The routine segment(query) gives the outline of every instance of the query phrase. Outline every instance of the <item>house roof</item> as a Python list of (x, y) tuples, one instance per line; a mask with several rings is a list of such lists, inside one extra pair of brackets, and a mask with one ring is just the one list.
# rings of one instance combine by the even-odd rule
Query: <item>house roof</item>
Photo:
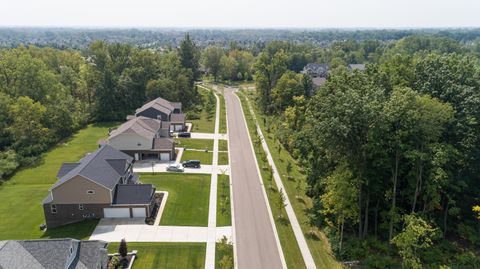
[(181, 109), (182, 107), (182, 103), (180, 102), (171, 102), (171, 105), (176, 109)]
[(107, 243), (102, 241), (81, 241), (73, 239), (50, 239), (48, 240), (14, 240), (0, 241), (0, 268), (19, 269), (27, 268), (38, 269), (59, 269), (102, 268), (106, 268), (108, 262)]
[(62, 177), (79, 165), (81, 163), (63, 163), (59, 170), (57, 174), (57, 178), (61, 178)]
[(323, 85), (326, 82), (326, 78), (322, 77), (313, 77), (312, 80), (313, 84), (318, 87), (319, 86)]
[(136, 114), (146, 110), (150, 108), (153, 108), (160, 111), (165, 113), (168, 114), (172, 113), (175, 108), (175, 106), (170, 102), (160, 97), (159, 97), (155, 99), (143, 105), (143, 106), (136, 110)]
[(114, 195), (113, 204), (150, 204), (152, 196), (155, 192), (155, 187), (151, 184), (122, 184), (117, 186), (116, 190)]
[(160, 137), (162, 138), (155, 138), (153, 144), (153, 149), (156, 150), (172, 150), (174, 142), (174, 140), (170, 138)]
[(171, 123), (184, 123), (185, 121), (185, 116), (182, 112), (181, 114), (171, 114), (171, 118), (170, 119)]
[(72, 178), (76, 176), (82, 176), (110, 189), (113, 189), (125, 172), (126, 164), (132, 161), (132, 157), (108, 145), (104, 145), (92, 153), (87, 155), (79, 161), (78, 165), (60, 178), (52, 187), (51, 189), (55, 188)]
[(110, 133), (109, 140), (119, 135), (129, 133), (135, 133), (147, 139), (153, 139), (157, 135), (158, 131), (161, 126), (161, 121), (156, 119), (147, 118), (147, 117), (140, 116), (132, 119), (126, 122), (121, 125), (115, 130)]
[(358, 70), (362, 71), (365, 70), (365, 64), (349, 64), (348, 67), (349, 69), (354, 70)]

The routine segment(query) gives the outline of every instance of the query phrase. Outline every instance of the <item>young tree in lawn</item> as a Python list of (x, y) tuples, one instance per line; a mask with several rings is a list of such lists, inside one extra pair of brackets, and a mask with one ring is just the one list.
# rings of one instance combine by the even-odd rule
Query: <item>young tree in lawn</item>
[(277, 205), (279, 211), (279, 215), (278, 217), (279, 219), (283, 218), (283, 211), (284, 207), (288, 204), (284, 203), (286, 202), (286, 197), (283, 191), (283, 189), (280, 189), (277, 194), (277, 196), (275, 199), (276, 203), (276, 207)]
[(118, 251), (120, 255), (123, 259), (125, 259), (128, 253), (127, 244), (125, 240), (126, 239), (122, 239), (120, 243)]

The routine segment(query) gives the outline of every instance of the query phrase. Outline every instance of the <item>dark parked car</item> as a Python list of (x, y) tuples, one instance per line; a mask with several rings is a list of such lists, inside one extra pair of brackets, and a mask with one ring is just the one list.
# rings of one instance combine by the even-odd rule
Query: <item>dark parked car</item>
[(178, 132), (178, 137), (186, 138), (190, 138), (191, 137), (191, 133), (187, 132), (180, 132), (179, 134)]
[(194, 168), (200, 168), (201, 166), (200, 161), (198, 160), (187, 160), (182, 163), (183, 167)]

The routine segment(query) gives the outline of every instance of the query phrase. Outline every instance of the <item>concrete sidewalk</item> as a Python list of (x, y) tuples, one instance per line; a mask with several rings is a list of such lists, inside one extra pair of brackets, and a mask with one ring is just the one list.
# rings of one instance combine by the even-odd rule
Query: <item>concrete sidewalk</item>
[(226, 134), (219, 134), (217, 129), (217, 133), (191, 133), (191, 137), (189, 138), (196, 139), (211, 139), (228, 140), (228, 135)]

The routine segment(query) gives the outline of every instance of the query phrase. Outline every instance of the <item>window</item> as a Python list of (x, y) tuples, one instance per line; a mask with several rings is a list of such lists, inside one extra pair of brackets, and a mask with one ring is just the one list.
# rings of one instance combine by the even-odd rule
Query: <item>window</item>
[(69, 250), (70, 252), (71, 255), (73, 252), (73, 248), (71, 246)]
[(56, 214), (57, 212), (57, 208), (55, 204), (52, 204), (51, 207), (51, 212), (52, 214)]
[(79, 210), (84, 210), (84, 205), (83, 204), (79, 204)]
[(95, 191), (93, 190), (87, 190), (87, 194), (95, 194)]
[(141, 143), (137, 143), (137, 146), (141, 146)]

